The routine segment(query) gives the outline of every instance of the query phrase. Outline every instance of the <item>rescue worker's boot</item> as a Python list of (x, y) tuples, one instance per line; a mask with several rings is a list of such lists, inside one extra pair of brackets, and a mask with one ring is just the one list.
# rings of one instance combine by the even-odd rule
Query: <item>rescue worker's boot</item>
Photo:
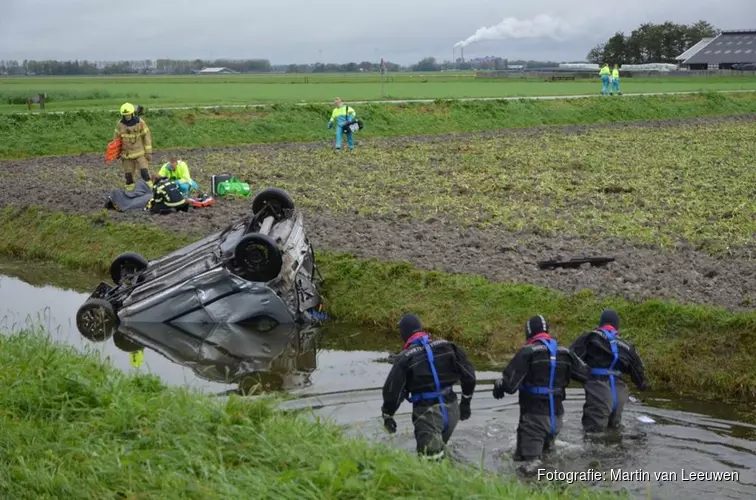
[(145, 181), (150, 188), (154, 187), (153, 186), (148, 169), (146, 168), (141, 168), (140, 171), (141, 178)]
[[(439, 404), (418, 404), (414, 406), (412, 416), (417, 453), (421, 458), (431, 461), (440, 461), (446, 457), (447, 445), (459, 421), (460, 414), (458, 401), (454, 401), (445, 403), (446, 411), (446, 419)], [(446, 423), (446, 428), (444, 428), (444, 419)]]
[(133, 176), (131, 173), (126, 173), (124, 174), (125, 178), (125, 190), (129, 191), (133, 191), (135, 187), (134, 185), (134, 181)]

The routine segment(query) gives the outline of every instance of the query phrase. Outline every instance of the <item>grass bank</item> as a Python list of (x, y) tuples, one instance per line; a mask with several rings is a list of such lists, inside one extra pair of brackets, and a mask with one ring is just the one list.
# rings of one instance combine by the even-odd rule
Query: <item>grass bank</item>
[[(593, 98), (540, 101), (527, 100), (509, 101), (446, 101), (433, 104), (412, 103), (397, 105), (368, 104), (356, 106), (357, 115), (364, 120), (365, 128), (359, 134), (360, 138), (480, 131), (550, 125), (593, 124), (756, 113), (756, 93), (734, 94), (707, 93), (672, 96)], [(261, 143), (333, 140), (333, 133), (325, 127), (332, 108), (327, 104), (295, 105), (277, 104), (263, 110), (253, 108), (217, 110), (148, 110), (145, 117), (153, 133), (153, 144), (156, 149), (187, 148)], [(64, 114), (10, 115), (0, 121), (0, 158), (16, 158), (53, 155), (79, 154), (83, 152), (104, 152), (118, 117), (116, 113), (101, 111), (78, 111)]]
[[(337, 95), (352, 101), (391, 99), (440, 99), (598, 94), (602, 86), (599, 79), (549, 82), (541, 78), (476, 78), (474, 73), (406, 72), (386, 74), (382, 87), (380, 74), (316, 74), (144, 76), (106, 76), (22, 77), (0, 78), (0, 112), (27, 112), (26, 99), (39, 93), (48, 94), (46, 109), (52, 111), (83, 109), (117, 109), (125, 100), (151, 107), (231, 105), (279, 102), (330, 102)], [(715, 91), (720, 90), (756, 90), (756, 77), (744, 73), (726, 77), (692, 77), (687, 75), (672, 77), (622, 77), (622, 90), (626, 93)]]
[[(394, 329), (398, 318), (408, 310), (418, 312), (431, 332), (454, 340), (474, 353), (498, 359), (512, 352), (522, 344), (524, 323), (532, 314), (546, 314), (561, 342), (572, 342), (582, 331), (595, 326), (602, 307), (613, 307), (619, 311), (625, 336), (636, 344), (644, 358), (650, 379), (655, 389), (672, 392), (694, 394), (698, 397), (756, 399), (756, 370), (750, 349), (755, 341), (756, 313), (731, 313), (719, 308), (681, 305), (658, 301), (635, 303), (620, 299), (599, 299), (589, 292), (567, 295), (539, 287), (517, 284), (493, 284), (479, 277), (419, 271), (404, 263), (391, 264), (358, 260), (347, 255), (319, 252), (318, 259), (326, 280), (324, 292), (329, 313), (336, 319)], [(4, 236), (0, 244), (0, 253), (18, 257), (53, 261), (72, 267), (105, 271), (115, 256), (125, 251), (139, 251), (148, 258), (154, 258), (198, 238), (160, 231), (154, 227), (112, 223), (105, 217), (68, 216), (31, 209), (17, 210), (6, 208), (0, 214), (0, 230)]]
[(506, 481), (479, 471), (451, 465), (423, 463), (407, 452), (344, 437), (335, 426), (309, 422), (305, 418), (277, 413), (264, 401), (249, 402), (233, 396), (223, 403), (182, 389), (167, 388), (150, 375), (125, 375), (91, 355), (78, 354), (73, 348), (54, 344), (41, 334), (33, 331), (0, 337), (0, 384), (11, 389), (0, 392), (0, 466), (0, 492), (4, 498), (162, 498), (224, 499), (229, 498), (290, 498), (313, 499), (360, 498), (413, 498), (440, 494), (446, 498), (559, 498), (564, 497), (609, 498), (609, 494), (571, 488), (559, 491)]

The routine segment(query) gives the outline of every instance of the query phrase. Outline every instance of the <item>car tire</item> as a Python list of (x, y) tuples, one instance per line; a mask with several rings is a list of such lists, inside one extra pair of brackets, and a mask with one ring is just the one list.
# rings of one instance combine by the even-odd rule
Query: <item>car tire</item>
[(119, 350), (123, 352), (130, 353), (136, 352), (143, 349), (143, 346), (132, 340), (120, 332), (116, 331), (113, 337), (114, 344)]
[(77, 328), (82, 336), (91, 341), (96, 342), (101, 342), (110, 338), (116, 331), (118, 324), (118, 317), (112, 304), (106, 300), (100, 299), (89, 299), (78, 310), (76, 316), (76, 322)]
[(282, 254), (274, 240), (267, 235), (256, 233), (252, 233), (244, 236), (235, 247), (234, 254), (235, 265), (240, 271), (242, 277), (250, 281), (267, 282), (277, 277), (281, 271), (283, 264)]
[(275, 219), (279, 221), (290, 217), (295, 208), (294, 200), (284, 190), (277, 188), (267, 188), (256, 194), (252, 202), (252, 211), (254, 216), (267, 206), (273, 210)]
[(112, 263), (110, 269), (110, 274), (111, 278), (116, 285), (120, 284), (125, 277), (125, 274), (133, 274), (142, 271), (148, 267), (148, 261), (141, 255), (137, 253), (125, 253), (118, 256)]

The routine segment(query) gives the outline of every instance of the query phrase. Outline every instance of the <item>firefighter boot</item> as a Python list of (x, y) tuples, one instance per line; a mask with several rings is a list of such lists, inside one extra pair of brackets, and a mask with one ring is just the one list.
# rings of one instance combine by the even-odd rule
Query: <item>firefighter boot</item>
[(148, 169), (146, 168), (141, 168), (140, 171), (141, 178), (145, 181), (150, 188), (154, 187), (153, 186)]
[(125, 190), (130, 191), (134, 190), (134, 181), (132, 173), (125, 173)]

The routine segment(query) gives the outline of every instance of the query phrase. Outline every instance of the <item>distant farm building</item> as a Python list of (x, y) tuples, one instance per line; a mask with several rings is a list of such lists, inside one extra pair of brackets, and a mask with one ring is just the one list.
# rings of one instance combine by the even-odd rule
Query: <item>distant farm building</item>
[(680, 65), (690, 70), (736, 69), (743, 64), (750, 65), (756, 63), (756, 30), (740, 30), (736, 31), (725, 31), (704, 44), (704, 39), (689, 50), (679, 56), (678, 61)]
[(198, 74), (235, 74), (240, 73), (225, 67), (213, 67), (209, 68), (204, 68), (196, 73)]

